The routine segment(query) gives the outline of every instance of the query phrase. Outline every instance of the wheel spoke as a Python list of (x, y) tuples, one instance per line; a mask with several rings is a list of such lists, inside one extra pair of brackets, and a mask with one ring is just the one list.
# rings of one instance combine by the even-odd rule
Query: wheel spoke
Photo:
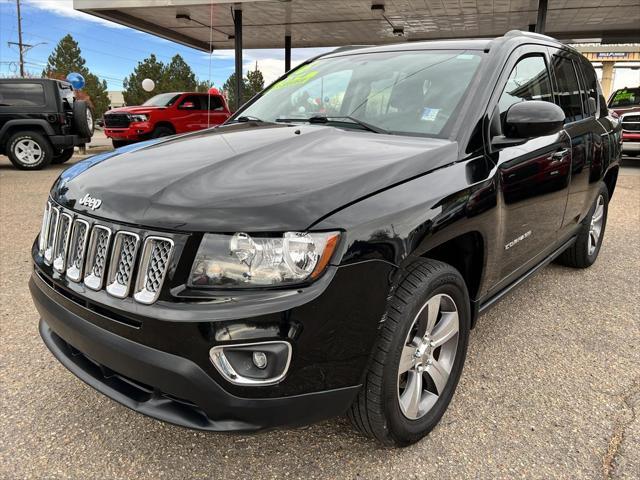
[(438, 395), (441, 395), (446, 385), (449, 376), (449, 372), (447, 371), (442, 363), (434, 359), (431, 364), (428, 365), (426, 371), (433, 381), (437, 389)]
[(431, 338), (434, 347), (441, 346), (453, 337), (458, 333), (459, 325), (458, 312), (443, 312), (440, 322), (434, 327)]
[(399, 375), (404, 373), (411, 369), (414, 365), (415, 361), (415, 356), (414, 356), (416, 349), (414, 346), (405, 346), (402, 351), (400, 359), (399, 370)]
[(400, 399), (401, 405), (406, 415), (411, 418), (417, 418), (420, 402), (422, 396), (423, 388), (422, 373), (410, 371), (408, 377), (406, 387)]
[(600, 221), (603, 215), (604, 211), (604, 206), (600, 204), (598, 204), (596, 208), (592, 217), (592, 220), (594, 223)]

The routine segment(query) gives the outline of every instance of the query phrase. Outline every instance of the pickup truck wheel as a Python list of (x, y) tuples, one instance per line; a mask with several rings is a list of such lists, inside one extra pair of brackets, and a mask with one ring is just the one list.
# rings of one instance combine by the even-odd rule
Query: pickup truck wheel
[(605, 231), (608, 209), (609, 198), (607, 186), (601, 182), (599, 190), (595, 200), (589, 212), (583, 220), (578, 234), (575, 243), (567, 249), (558, 257), (557, 262), (563, 265), (578, 268), (586, 268), (592, 265), (596, 260), (600, 250)]
[(175, 132), (169, 127), (165, 126), (157, 126), (153, 131), (151, 135), (151, 138), (159, 138), (174, 135)]
[(456, 269), (442, 262), (428, 259), (418, 259), (409, 266), (396, 288), (387, 308), (386, 319), (381, 329), (362, 388), (348, 413), (350, 420), (358, 430), (388, 446), (407, 446), (420, 440), (434, 428), (448, 407), (460, 377), (466, 355), (470, 325), (470, 302), (465, 282)]
[(69, 147), (71, 148), (64, 149), (53, 157), (52, 162), (54, 164), (60, 164), (64, 163), (70, 159), (71, 159), (74, 153), (75, 149), (74, 147)]
[(34, 131), (17, 132), (9, 137), (7, 144), (6, 151), (9, 158), (13, 165), (19, 169), (26, 170), (36, 170), (41, 169), (51, 163), (53, 156), (53, 147), (46, 137), (39, 133)]

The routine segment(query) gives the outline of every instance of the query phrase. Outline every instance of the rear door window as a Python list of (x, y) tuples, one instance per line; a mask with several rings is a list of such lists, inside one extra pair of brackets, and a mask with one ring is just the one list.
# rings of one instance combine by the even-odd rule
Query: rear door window
[(555, 55), (553, 61), (553, 67), (557, 84), (556, 99), (557, 104), (562, 108), (566, 116), (565, 123), (575, 122), (584, 118), (582, 104), (582, 99), (579, 85), (573, 61), (567, 58), (561, 56)]
[(0, 106), (12, 106), (16, 107), (27, 106), (44, 106), (46, 102), (43, 85), (39, 83), (30, 83), (18, 82), (12, 83), (3, 81), (0, 85)]

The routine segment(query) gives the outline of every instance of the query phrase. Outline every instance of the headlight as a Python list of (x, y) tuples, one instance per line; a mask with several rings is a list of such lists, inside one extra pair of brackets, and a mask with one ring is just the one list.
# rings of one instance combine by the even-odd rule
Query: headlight
[(278, 237), (263, 237), (251, 236), (245, 233), (237, 233), (233, 235), (207, 234), (203, 238), (190, 274), (189, 285), (195, 287), (225, 287), (229, 288), (271, 286), (294, 284), (318, 278), (324, 271), (336, 248), (340, 236), (339, 232), (306, 233), (288, 232)]
[(132, 122), (146, 122), (148, 119), (148, 115), (146, 114), (133, 114), (130, 116)]

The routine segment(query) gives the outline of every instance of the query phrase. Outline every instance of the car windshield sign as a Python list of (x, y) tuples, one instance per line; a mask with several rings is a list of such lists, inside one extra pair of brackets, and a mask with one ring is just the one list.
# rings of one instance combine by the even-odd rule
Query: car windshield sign
[(626, 89), (617, 90), (612, 97), (612, 99), (609, 105), (612, 108), (621, 107), (640, 106), (640, 88), (624, 88)]
[[(422, 50), (414, 51), (355, 54), (320, 59), (304, 65), (269, 87), (262, 96), (239, 114), (244, 117), (259, 118), (266, 122), (299, 122), (323, 123), (336, 126), (388, 133), (436, 136), (441, 136), (445, 127), (457, 112), (481, 60), (481, 52), (465, 51)], [(322, 122), (313, 122), (315, 118), (328, 119)], [(353, 121), (334, 121), (349, 118)]]

